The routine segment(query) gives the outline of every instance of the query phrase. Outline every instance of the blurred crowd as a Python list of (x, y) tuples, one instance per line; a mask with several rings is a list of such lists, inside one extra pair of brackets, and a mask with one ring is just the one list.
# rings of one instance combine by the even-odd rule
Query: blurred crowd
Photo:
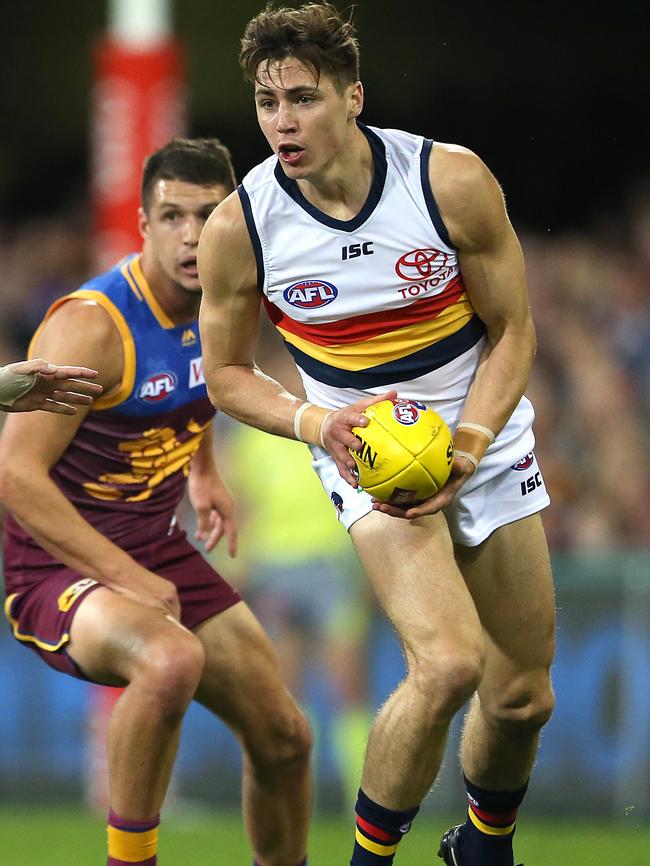
[[(631, 200), (626, 208), (586, 233), (521, 233), (526, 256), (531, 302), (538, 333), (538, 353), (528, 392), (536, 407), (537, 452), (553, 501), (544, 518), (553, 550), (608, 548), (643, 546), (650, 535), (650, 472), (647, 458), (650, 406), (650, 192)], [(0, 224), (0, 276), (3, 315), (0, 324), (0, 364), (24, 357), (30, 336), (52, 299), (77, 287), (92, 272), (90, 230), (82, 203), (55, 217), (41, 218), (17, 226)], [(282, 351), (275, 342), (273, 352)]]
[[(639, 195), (623, 213), (586, 233), (520, 233), (526, 258), (532, 308), (538, 335), (538, 352), (528, 392), (536, 408), (537, 453), (553, 503), (543, 516), (553, 552), (613, 553), (650, 548), (650, 463), (647, 459), (650, 410), (650, 195)], [(287, 683), (309, 714), (315, 733), (320, 795), (325, 803), (328, 777), (352, 809), (373, 707), (380, 704), (401, 667), (400, 654), (386, 655), (373, 601), (360, 574), (348, 535), (341, 529), (310, 465), (309, 452), (302, 444), (271, 437), (219, 416), (215, 433), (219, 465), (236, 498), (240, 523), (240, 550), (235, 562), (219, 551), (214, 562), (227, 579), (237, 585), (274, 640)], [(0, 280), (3, 316), (0, 320), (0, 364), (25, 357), (30, 338), (52, 300), (76, 288), (94, 272), (90, 228), (82, 202), (56, 217), (43, 217), (20, 225), (0, 224)], [(293, 391), (300, 394), (300, 380), (274, 329), (265, 326), (257, 364)], [(96, 806), (104, 792), (105, 776), (90, 759), (86, 798)], [(191, 534), (193, 517), (187, 503), (181, 521)], [(93, 710), (98, 725), (106, 724), (105, 712)]]

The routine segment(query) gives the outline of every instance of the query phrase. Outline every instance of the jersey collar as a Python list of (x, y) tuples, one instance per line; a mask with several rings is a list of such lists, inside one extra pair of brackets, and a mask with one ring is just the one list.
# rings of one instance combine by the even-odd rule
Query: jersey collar
[(302, 193), (296, 181), (287, 177), (278, 160), (275, 169), (274, 174), (277, 181), (284, 191), (304, 210), (317, 221), (329, 227), (349, 232), (355, 231), (368, 219), (381, 199), (386, 179), (387, 165), (385, 146), (377, 134), (364, 124), (357, 122), (358, 126), (367, 138), (372, 154), (374, 167), (372, 184), (365, 202), (358, 214), (349, 220), (340, 220), (327, 215), (310, 203)]

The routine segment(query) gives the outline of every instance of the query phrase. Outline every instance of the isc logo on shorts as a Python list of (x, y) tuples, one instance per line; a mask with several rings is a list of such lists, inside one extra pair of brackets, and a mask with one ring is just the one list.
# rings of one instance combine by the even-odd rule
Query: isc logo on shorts
[(58, 598), (58, 609), (62, 612), (68, 611), (80, 595), (98, 583), (96, 580), (87, 578), (76, 582), (64, 590)]
[(138, 398), (148, 402), (157, 402), (164, 399), (175, 390), (177, 382), (174, 374), (169, 372), (162, 372), (149, 376), (140, 386), (137, 393)]
[(334, 301), (338, 295), (338, 291), (335, 286), (327, 282), (319, 280), (306, 280), (293, 284), (283, 291), (283, 298), (290, 304), (295, 307), (306, 309), (317, 308), (325, 306)]

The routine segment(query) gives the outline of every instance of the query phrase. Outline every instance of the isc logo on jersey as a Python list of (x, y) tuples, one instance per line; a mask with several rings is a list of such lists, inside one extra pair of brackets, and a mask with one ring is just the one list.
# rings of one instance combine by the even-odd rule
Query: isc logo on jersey
[(147, 378), (140, 386), (137, 394), (138, 398), (148, 402), (157, 402), (163, 400), (173, 392), (176, 388), (177, 382), (176, 377), (173, 373), (167, 372), (163, 372), (154, 374)]
[(326, 306), (335, 300), (338, 295), (338, 291), (336, 287), (330, 283), (320, 280), (305, 280), (293, 284), (283, 291), (283, 298), (290, 304), (295, 307), (306, 309), (318, 308)]

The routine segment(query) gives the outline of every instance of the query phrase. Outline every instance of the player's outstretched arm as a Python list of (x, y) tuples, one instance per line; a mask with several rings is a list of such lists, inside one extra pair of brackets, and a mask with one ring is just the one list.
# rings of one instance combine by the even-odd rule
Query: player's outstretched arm
[[(87, 522), (51, 479), (50, 472), (71, 442), (90, 407), (82, 404), (75, 415), (57, 417), (48, 413), (13, 413), (8, 416), (0, 440), (0, 499), (37, 543), (57, 559), (77, 571), (144, 605), (156, 608), (177, 617), (179, 611), (177, 594), (171, 583), (144, 569)], [(48, 319), (36, 338), (34, 350), (63, 363), (72, 358), (85, 362), (89, 369), (99, 369), (98, 380), (107, 394), (120, 384), (122, 373), (122, 347), (117, 330), (105, 311), (98, 305), (88, 301), (73, 300), (66, 303)]]
[(0, 409), (7, 412), (25, 412), (39, 410), (60, 414), (72, 415), (77, 411), (76, 406), (90, 405), (95, 397), (101, 395), (102, 387), (99, 383), (88, 381), (97, 378), (97, 371), (82, 366), (58, 366), (41, 359), (33, 359), (14, 363), (0, 368)]

